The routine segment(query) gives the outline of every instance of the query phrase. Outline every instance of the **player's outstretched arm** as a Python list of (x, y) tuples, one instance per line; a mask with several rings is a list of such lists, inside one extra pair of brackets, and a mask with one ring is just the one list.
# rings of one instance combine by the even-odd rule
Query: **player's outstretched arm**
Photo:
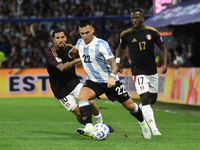
[(81, 61), (81, 59), (79, 58), (75, 59), (73, 61), (62, 64), (57, 65), (56, 67), (62, 72), (65, 70), (67, 70), (71, 68), (77, 64), (77, 63)]
[(123, 71), (122, 63), (121, 65), (120, 62), (122, 56), (124, 52), (124, 49), (122, 49), (121, 44), (122, 43), (120, 43), (117, 49), (116, 60), (116, 61), (118, 68), (118, 72), (122, 73)]
[(158, 48), (160, 48), (163, 61), (163, 65), (161, 67), (161, 73), (164, 74), (167, 72), (167, 50), (164, 44), (163, 45)]

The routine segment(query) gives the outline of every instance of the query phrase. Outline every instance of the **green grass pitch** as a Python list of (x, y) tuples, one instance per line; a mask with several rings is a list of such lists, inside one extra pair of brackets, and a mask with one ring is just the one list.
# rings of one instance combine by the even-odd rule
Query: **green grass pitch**
[[(0, 98), (0, 150), (200, 150), (200, 106), (191, 106), (171, 104), (158, 102), (152, 106), (157, 125), (163, 136), (152, 136), (152, 139), (148, 140), (142, 138), (141, 129), (136, 119), (129, 114), (118, 102), (112, 102), (108, 100), (95, 100), (102, 114), (105, 123), (112, 125), (115, 130), (105, 141), (97, 141), (84, 136), (80, 136), (76, 131), (78, 128), (83, 126), (77, 122), (75, 117), (72, 113), (67, 111), (55, 98), (10, 98), (6, 99)], [(133, 100), (139, 104), (140, 100)], [(92, 123), (95, 123), (94, 118)]]

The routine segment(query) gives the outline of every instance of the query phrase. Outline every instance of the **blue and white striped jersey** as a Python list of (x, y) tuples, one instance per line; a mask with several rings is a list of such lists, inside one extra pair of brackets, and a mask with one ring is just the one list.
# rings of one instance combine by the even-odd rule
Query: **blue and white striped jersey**
[[(106, 81), (108, 78), (110, 74), (110, 67), (107, 62), (107, 60), (113, 57), (115, 57), (114, 56), (110, 49), (109, 44), (105, 41), (96, 37), (94, 37), (94, 38), (87, 46), (82, 38), (78, 40), (76, 44), (76, 48), (79, 52), (79, 55), (81, 59), (83, 68), (86, 74), (87, 78), (87, 80), (92, 80), (90, 81), (101, 83), (106, 83)], [(118, 80), (119, 79), (117, 75), (115, 79), (116, 80)]]

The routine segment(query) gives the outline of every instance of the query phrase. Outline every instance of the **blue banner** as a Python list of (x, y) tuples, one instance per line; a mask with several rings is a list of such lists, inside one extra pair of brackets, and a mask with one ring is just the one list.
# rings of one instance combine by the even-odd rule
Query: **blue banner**
[(200, 0), (186, 0), (180, 3), (171, 8), (169, 8), (154, 16), (148, 19), (143, 23), (146, 25), (151, 26), (156, 28), (157, 27), (164, 27), (170, 25), (180, 25), (187, 24), (191, 23), (200, 22)]

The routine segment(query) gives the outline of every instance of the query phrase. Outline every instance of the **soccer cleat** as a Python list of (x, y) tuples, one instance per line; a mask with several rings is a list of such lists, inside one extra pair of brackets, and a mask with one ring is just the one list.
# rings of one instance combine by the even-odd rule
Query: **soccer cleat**
[(92, 124), (88, 124), (84, 127), (86, 128), (79, 128), (78, 127), (77, 132), (81, 135), (87, 136), (92, 138), (93, 136), (92, 137), (93, 129), (93, 125)]
[(114, 132), (114, 128), (112, 126), (105, 124), (108, 126), (110, 133)]
[(145, 125), (140, 125), (142, 129), (142, 133), (144, 134), (142, 134), (145, 139), (151, 139), (151, 132), (147, 124)]
[(152, 134), (156, 136), (157, 135), (163, 135), (158, 131), (160, 130), (155, 130), (151, 132), (154, 133)]

